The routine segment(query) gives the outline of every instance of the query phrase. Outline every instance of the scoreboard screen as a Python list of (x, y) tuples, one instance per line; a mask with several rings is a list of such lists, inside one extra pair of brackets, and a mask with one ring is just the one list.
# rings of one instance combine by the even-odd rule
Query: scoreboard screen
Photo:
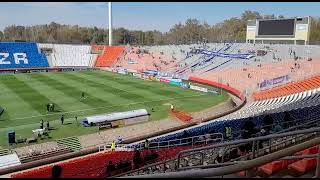
[(271, 35), (294, 35), (295, 21), (294, 19), (284, 19), (282, 20), (263, 20), (259, 21), (258, 34), (258, 36)]

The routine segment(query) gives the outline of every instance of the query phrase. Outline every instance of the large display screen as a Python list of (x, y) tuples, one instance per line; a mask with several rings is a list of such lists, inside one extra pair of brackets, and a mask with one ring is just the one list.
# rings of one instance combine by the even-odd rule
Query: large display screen
[(259, 37), (261, 35), (294, 35), (295, 21), (294, 19), (286, 19), (282, 20), (263, 20), (259, 21), (259, 26), (258, 33)]

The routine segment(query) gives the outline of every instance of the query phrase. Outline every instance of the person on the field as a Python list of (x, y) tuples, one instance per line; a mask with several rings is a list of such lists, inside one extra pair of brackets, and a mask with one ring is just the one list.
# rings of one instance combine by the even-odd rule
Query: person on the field
[(46, 106), (47, 108), (48, 113), (50, 111), (50, 107), (49, 102)]
[(83, 91), (81, 97), (84, 98), (85, 96), (84, 92)]
[(75, 120), (77, 124), (78, 125), (79, 125), (78, 121), (78, 117), (76, 116), (75, 115)]
[(61, 124), (64, 124), (64, 115), (62, 115), (61, 118)]
[(49, 127), (49, 121), (47, 121), (46, 125), (48, 130), (50, 130)]
[(171, 104), (171, 111), (174, 111), (174, 106), (175, 105)]
[(40, 129), (43, 129), (43, 125), (44, 125), (43, 119), (41, 119), (40, 122)]

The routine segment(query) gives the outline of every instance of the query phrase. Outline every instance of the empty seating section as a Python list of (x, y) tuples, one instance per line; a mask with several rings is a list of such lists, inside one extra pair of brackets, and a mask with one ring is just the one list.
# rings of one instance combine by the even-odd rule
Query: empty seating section
[[(288, 75), (289, 79), (281, 84), (291, 81), (301, 80), (320, 73), (319, 66), (320, 50), (319, 46), (285, 45), (270, 45), (235, 43), (230, 44), (218, 43), (208, 43), (205, 47), (201, 44), (181, 45), (144, 46), (126, 48), (126, 53), (123, 59), (121, 57), (115, 66), (119, 67), (141, 71), (148, 69), (169, 72), (178, 76), (190, 75), (199, 76), (206, 79), (227, 84), (249, 94), (258, 90), (260, 90), (257, 85), (265, 80), (273, 79), (279, 77)], [(205, 48), (208, 50), (234, 54), (252, 52), (255, 57), (246, 60), (233, 58), (209, 56), (200, 54), (194, 54), (190, 53), (193, 48)], [(259, 50), (265, 51), (266, 55), (257, 55)], [(294, 51), (298, 59), (295, 59), (292, 53), (290, 54), (290, 49)], [(272, 88), (271, 84), (264, 88)], [(308, 61), (309, 57), (314, 60)], [(148, 52), (141, 53), (144, 50)]]
[[(248, 91), (249, 93), (260, 90), (257, 85), (265, 80), (267, 80), (279, 77), (288, 75), (290, 81), (296, 81), (310, 77), (316, 75), (320, 73), (320, 71), (317, 67), (320, 65), (320, 61), (312, 61), (303, 60), (299, 61), (300, 67), (291, 72), (291, 67), (294, 67), (294, 61), (286, 61), (274, 63), (261, 63), (261, 68), (256, 65), (250, 65), (242, 67), (237, 67), (213, 71), (207, 73), (201, 74), (202, 77), (210, 80), (219, 81), (225, 84), (229, 83), (229, 85), (237, 88), (242, 91)], [(289, 81), (283, 81), (283, 83), (287, 83)], [(273, 86), (269, 86), (265, 88), (269, 88)]]
[[(259, 171), (264, 173), (268, 175), (271, 175), (277, 172), (285, 169), (289, 169), (299, 173), (303, 173), (316, 167), (316, 158), (305, 158), (307, 159), (297, 160), (280, 160), (269, 163), (259, 167), (258, 170)], [(309, 148), (297, 153), (294, 154), (298, 156), (303, 155), (309, 155), (318, 153), (318, 146), (314, 146), (314, 147)]]
[(177, 64), (173, 58), (175, 57), (171, 56), (168, 56), (168, 55), (161, 52), (146, 51), (146, 49), (144, 49), (136, 47), (131, 47), (126, 49), (124, 56), (124, 58), (117, 62), (115, 66), (118, 67), (140, 71), (149, 70), (168, 71), (172, 72), (177, 68)]
[(125, 48), (124, 46), (105, 46), (104, 48), (104, 52), (98, 56), (95, 66), (98, 67), (111, 67), (118, 59), (122, 55)]
[(253, 93), (252, 96), (254, 100), (261, 100), (268, 99), (272, 98), (279, 97), (292, 94), (301, 92), (320, 87), (320, 76), (316, 76), (302, 81), (294, 82), (293, 82), (277, 87), (267, 90)]
[(261, 114), (266, 114), (271, 113), (288, 111), (297, 108), (309, 107), (318, 105), (320, 101), (320, 88), (316, 88), (318, 89), (312, 89), (310, 90), (284, 96), (276, 98), (272, 98), (270, 99), (257, 101), (250, 103), (240, 110), (234, 113), (230, 114), (223, 118), (228, 118), (232, 119), (239, 118), (244, 118), (254, 116)]
[(1, 69), (10, 68), (44, 68), (49, 66), (46, 56), (43, 54), (41, 54), (36, 43), (30, 42), (0, 42), (0, 67)]
[(75, 45), (55, 44), (39, 44), (40, 49), (41, 48), (47, 48), (52, 49), (52, 53), (49, 54), (50, 59), (53, 67), (92, 67), (94, 62), (96, 59), (97, 55), (95, 54), (91, 54), (91, 46), (87, 45)]

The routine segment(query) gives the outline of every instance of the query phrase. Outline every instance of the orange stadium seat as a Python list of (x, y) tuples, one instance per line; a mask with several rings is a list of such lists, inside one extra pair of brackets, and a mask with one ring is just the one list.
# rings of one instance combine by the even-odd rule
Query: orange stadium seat
[[(289, 165), (288, 168), (289, 169), (291, 169), (300, 173), (305, 173), (307, 171), (312, 169), (316, 167), (317, 161), (316, 163), (316, 158), (310, 158), (306, 159), (303, 159)], [(314, 147), (309, 148), (303, 151), (302, 154), (303, 155), (316, 154), (318, 151), (318, 146), (314, 146)]]
[(95, 66), (98, 67), (110, 67), (115, 63), (117, 59), (124, 51), (125, 47), (123, 46), (105, 46), (105, 50), (104, 50), (103, 54), (99, 55), (96, 62)]
[(297, 160), (277, 160), (279, 161), (274, 161), (270, 163), (264, 165), (258, 168), (258, 171), (264, 172), (265, 174), (272, 175), (274, 173), (284, 169), (288, 167), (288, 165), (296, 161)]

